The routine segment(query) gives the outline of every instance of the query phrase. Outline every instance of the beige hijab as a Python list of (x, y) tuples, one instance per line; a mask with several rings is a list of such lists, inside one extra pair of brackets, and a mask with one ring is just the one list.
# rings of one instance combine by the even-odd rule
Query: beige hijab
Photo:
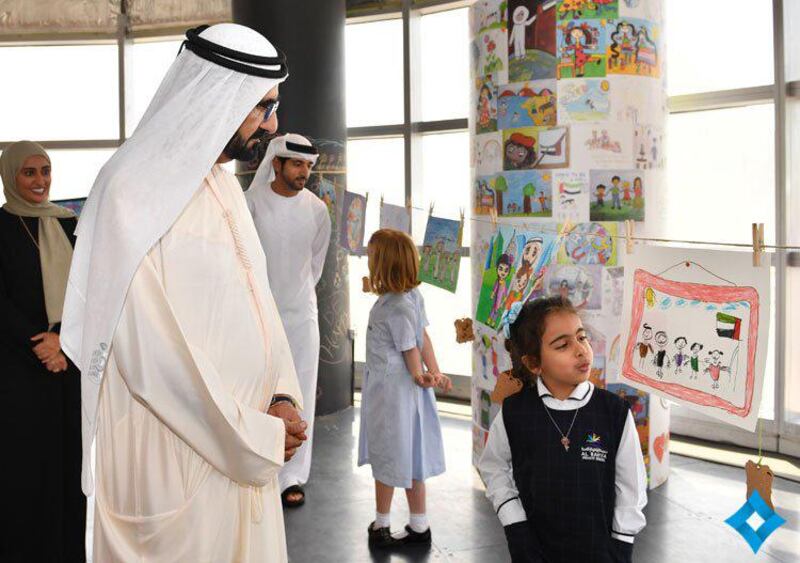
[(16, 176), (28, 157), (40, 154), (50, 162), (48, 154), (39, 144), (28, 141), (19, 141), (7, 147), (0, 156), (0, 171), (6, 203), (2, 206), (8, 213), (23, 217), (39, 217), (38, 244), (41, 264), (46, 310), (50, 327), (61, 321), (67, 282), (73, 253), (72, 247), (58, 219), (76, 216), (72, 211), (47, 201), (39, 204), (33, 204), (22, 198), (16, 186)]

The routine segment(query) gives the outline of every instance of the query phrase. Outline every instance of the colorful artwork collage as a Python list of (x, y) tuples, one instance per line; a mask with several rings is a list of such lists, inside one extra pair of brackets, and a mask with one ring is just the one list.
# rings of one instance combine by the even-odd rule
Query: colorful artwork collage
[[(651, 488), (664, 482), (668, 468), (668, 411), (662, 402), (617, 383), (622, 365), (621, 321), (624, 283), (624, 251), (622, 221), (645, 222), (648, 193), (656, 193), (663, 177), (666, 104), (661, 26), (661, 0), (480, 0), (469, 10), (473, 40), (473, 113), (470, 120), (474, 155), (472, 248), (474, 317), (476, 338), (473, 348), (474, 459), (480, 455), (492, 419), (499, 406), (489, 399), (501, 374), (511, 367), (500, 322), (512, 304), (545, 295), (564, 295), (578, 308), (592, 343), (594, 360), (590, 378), (598, 386), (617, 385), (616, 390), (636, 405), (636, 421), (647, 462)], [(651, 455), (655, 436), (660, 436), (660, 455)]]
[[(474, 99), (472, 118), (477, 171), (474, 202), (475, 214), (503, 217), (528, 217), (590, 221), (645, 221), (647, 194), (658, 189), (664, 164), (663, 112), (666, 102), (663, 84), (663, 45), (661, 39), (660, 0), (480, 0), (472, 8)], [(563, 197), (556, 171), (585, 172), (585, 183), (572, 182), (573, 197)]]

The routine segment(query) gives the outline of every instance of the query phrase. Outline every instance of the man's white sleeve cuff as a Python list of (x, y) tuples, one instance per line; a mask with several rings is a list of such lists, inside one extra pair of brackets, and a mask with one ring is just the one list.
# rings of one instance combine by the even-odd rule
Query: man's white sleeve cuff
[(633, 544), (635, 536), (633, 535), (625, 534), (614, 532), (613, 531), (611, 535), (613, 539), (616, 539), (628, 543)]

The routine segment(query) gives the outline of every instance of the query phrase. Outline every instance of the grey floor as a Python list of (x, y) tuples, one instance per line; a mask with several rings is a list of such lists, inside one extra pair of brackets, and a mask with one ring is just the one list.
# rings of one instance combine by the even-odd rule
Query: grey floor
[[(369, 467), (357, 467), (358, 408), (317, 419), (311, 480), (307, 488), (307, 503), (302, 507), (286, 511), (285, 517), (290, 559), (293, 563), (328, 562), (422, 562), (427, 561), (488, 563), (509, 561), (502, 529), (484, 495), (483, 485), (471, 465), (471, 421), (453, 417), (442, 417), (448, 472), (428, 482), (428, 513), (435, 543), (430, 550), (371, 554), (367, 548), (366, 527), (374, 517), (373, 483)], [(773, 497), (777, 510), (788, 522), (770, 537), (757, 555), (753, 555), (743, 539), (722, 521), (739, 508), (744, 500), (744, 470), (672, 455), (670, 481), (651, 493), (646, 511), (649, 524), (637, 539), (634, 557), (638, 563), (697, 562), (709, 563), (761, 561), (772, 562), (800, 562), (800, 484), (780, 479), (775, 480)], [(404, 495), (397, 491), (393, 505), (392, 529), (403, 529), (408, 515)]]

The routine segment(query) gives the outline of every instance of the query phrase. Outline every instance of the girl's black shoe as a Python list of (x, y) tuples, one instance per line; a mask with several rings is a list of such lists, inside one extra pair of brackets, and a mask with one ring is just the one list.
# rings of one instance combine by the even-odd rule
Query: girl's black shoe
[(414, 531), (409, 525), (405, 525), (405, 530), (407, 534), (405, 537), (395, 540), (405, 545), (431, 545), (432, 537), (430, 528), (420, 533)]
[(403, 542), (392, 537), (389, 527), (385, 527), (374, 529), (374, 522), (368, 526), (368, 544), (370, 548), (387, 548), (401, 546)]

